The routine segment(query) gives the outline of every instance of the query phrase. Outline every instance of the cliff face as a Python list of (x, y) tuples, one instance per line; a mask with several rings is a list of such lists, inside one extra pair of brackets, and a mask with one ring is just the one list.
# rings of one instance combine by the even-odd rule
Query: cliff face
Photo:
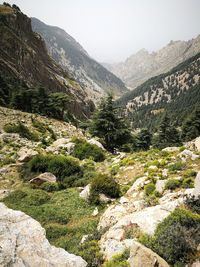
[(50, 56), (64, 69), (71, 73), (80, 84), (84, 87), (87, 94), (89, 98), (98, 101), (100, 96), (104, 95), (108, 92), (112, 92), (116, 96), (120, 96), (124, 93), (128, 91), (123, 82), (118, 78), (89, 56), (82, 46), (72, 37), (63, 30), (57, 27), (47, 25), (36, 18), (32, 18), (32, 24), (33, 30), (41, 35), (44, 39)]
[(126, 85), (134, 89), (139, 85), (146, 81), (148, 79), (152, 77), (168, 71), (182, 62), (195, 55), (200, 52), (200, 35), (194, 39), (187, 41), (172, 41), (166, 46), (156, 52), (150, 53), (147, 50), (143, 49), (131, 56), (124, 62), (118, 64), (110, 65), (105, 65), (107, 68), (119, 77), (124, 81)]
[(0, 43), (0, 74), (4, 77), (9, 77), (9, 80), (23, 82), (29, 87), (35, 87), (39, 85), (43, 86), (48, 92), (63, 92), (69, 95), (72, 99), (70, 108), (72, 113), (79, 117), (89, 116), (92, 105), (91, 101), (86, 100), (87, 96), (82, 87), (78, 83), (74, 82), (73, 78), (65, 71), (49, 56), (44, 42), (40, 36), (32, 31), (31, 20), (25, 15), (19, 11), (9, 8), (9, 12), (5, 12), (5, 7), (0, 5), (0, 36), (1, 34)]

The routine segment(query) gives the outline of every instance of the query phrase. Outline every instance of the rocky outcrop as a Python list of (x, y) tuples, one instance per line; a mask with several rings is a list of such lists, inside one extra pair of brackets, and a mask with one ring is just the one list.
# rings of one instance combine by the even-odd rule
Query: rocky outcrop
[(56, 176), (51, 173), (47, 172), (45, 172), (30, 180), (30, 183), (38, 185), (40, 185), (46, 182), (53, 183), (55, 183), (57, 181)]
[(0, 15), (0, 48), (1, 46), (0, 55), (0, 75), (5, 85), (14, 90), (18, 86), (24, 90), (41, 86), (46, 89), (47, 92), (62, 92), (69, 96), (70, 100), (68, 107), (69, 111), (77, 117), (82, 118), (89, 116), (94, 108), (93, 101), (89, 100), (84, 88), (74, 81), (74, 77), (55, 62), (48, 54), (45, 43), (39, 34), (32, 32), (31, 19), (18, 10), (14, 9), (9, 13), (4, 12), (4, 6), (0, 6), (1, 10)]
[(191, 40), (187, 41), (172, 41), (166, 46), (156, 52), (150, 53), (147, 50), (143, 49), (139, 51), (135, 54), (131, 56), (124, 62), (117, 64), (109, 65), (105, 65), (107, 68), (123, 80), (129, 87), (134, 88), (141, 84), (148, 79), (152, 77), (168, 71), (180, 63), (189, 58), (197, 54), (200, 50), (200, 35), (195, 38)]
[(63, 249), (54, 247), (50, 245), (45, 235), (45, 231), (38, 222), (22, 212), (12, 210), (7, 208), (4, 204), (0, 203), (0, 244), (1, 248), (0, 259), (0, 266), (25, 267), (31, 266), (32, 267), (76, 267), (85, 267), (87, 264), (81, 257), (70, 254)]
[(88, 142), (90, 144), (95, 145), (103, 150), (105, 150), (105, 149), (102, 144), (98, 141), (96, 139), (92, 138), (93, 139), (89, 139)]
[(130, 257), (128, 261), (131, 267), (169, 267), (168, 263), (158, 255), (148, 248), (147, 248), (141, 244), (135, 241), (132, 246), (130, 250)]

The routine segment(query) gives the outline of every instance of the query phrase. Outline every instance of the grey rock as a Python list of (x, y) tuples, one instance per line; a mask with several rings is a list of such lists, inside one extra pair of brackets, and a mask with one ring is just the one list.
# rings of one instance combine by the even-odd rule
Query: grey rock
[(47, 172), (45, 172), (30, 180), (30, 184), (31, 183), (35, 184), (40, 185), (45, 182), (55, 183), (57, 179), (56, 180), (56, 176), (51, 173)]
[(15, 211), (7, 208), (4, 204), (0, 203), (0, 245), (1, 249), (0, 258), (0, 266), (25, 267), (31, 266), (32, 267), (76, 267), (86, 267), (87, 263), (80, 257), (69, 253), (63, 249), (54, 247), (50, 245), (45, 235), (45, 231), (38, 222), (33, 219), (27, 215), (20, 211)]

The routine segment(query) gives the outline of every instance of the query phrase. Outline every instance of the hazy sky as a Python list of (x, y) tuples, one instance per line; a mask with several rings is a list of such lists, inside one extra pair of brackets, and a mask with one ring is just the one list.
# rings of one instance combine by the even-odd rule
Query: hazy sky
[(21, 9), (25, 13), (29, 16), (35, 17), (50, 25), (58, 26), (64, 29), (78, 41), (87, 51), (94, 58), (101, 62), (115, 62), (124, 60), (129, 56), (142, 48), (152, 51), (156, 50), (164, 46), (171, 40), (187, 40), (196, 37), (200, 32), (200, 0), (55, 0), (17, 0), (13, 1), (7, 0), (6, 2), (17, 4)]

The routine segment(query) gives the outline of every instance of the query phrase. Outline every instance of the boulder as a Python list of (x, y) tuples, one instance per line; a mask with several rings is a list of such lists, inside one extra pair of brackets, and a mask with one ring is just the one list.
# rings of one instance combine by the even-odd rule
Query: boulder
[(102, 144), (98, 141), (95, 139), (93, 138), (87, 141), (89, 144), (95, 145), (103, 150), (105, 150), (105, 149)]
[(199, 155), (194, 154), (192, 151), (186, 149), (179, 154), (178, 155), (181, 159), (181, 160), (185, 162), (188, 158), (191, 158), (191, 160), (195, 160), (200, 157), (199, 156)]
[(31, 149), (29, 149), (25, 147), (24, 147), (20, 149), (17, 154), (18, 154), (19, 158), (18, 157), (18, 161), (23, 162), (29, 161), (32, 157), (38, 154), (38, 152)]
[(162, 177), (166, 178), (168, 175), (168, 169), (163, 169), (162, 172)]
[(171, 152), (173, 153), (174, 152), (180, 151), (178, 150), (181, 148), (177, 147), (167, 147), (163, 149), (162, 150), (162, 151)]
[(33, 219), (29, 216), (20, 211), (15, 211), (7, 208), (4, 204), (0, 203), (0, 208), (1, 212), (0, 217), (0, 245), (1, 249), (0, 258), (0, 266), (27, 267), (27, 266), (36, 267), (42, 266), (43, 267), (86, 267), (87, 264), (81, 257), (70, 254), (62, 248), (58, 248), (51, 246), (47, 239), (46, 240), (45, 231), (38, 222)]
[(195, 197), (198, 197), (200, 194), (200, 172), (198, 172), (196, 178), (195, 177), (194, 188), (194, 192), (193, 193)]
[(142, 188), (144, 187), (145, 183), (145, 182), (147, 178), (148, 177), (144, 176), (139, 178), (133, 183), (133, 184), (129, 190), (127, 191), (127, 195), (130, 196), (134, 195), (132, 194), (136, 192), (137, 192)]
[(189, 149), (194, 150), (198, 152), (200, 152), (200, 137), (197, 137), (197, 138), (184, 144), (186, 148), (187, 147)]
[(44, 183), (45, 182), (55, 183), (57, 179), (56, 180), (56, 176), (51, 173), (47, 172), (45, 172), (30, 180), (30, 183), (37, 184), (35, 185), (40, 185)]
[(94, 217), (98, 215), (99, 211), (98, 212), (98, 207), (96, 207), (93, 212), (92, 215), (93, 217), (94, 215)]
[(128, 260), (129, 263), (131, 267), (170, 267), (166, 261), (150, 249), (135, 241), (132, 246), (130, 250), (130, 257)]
[(168, 181), (166, 180), (157, 180), (156, 183), (156, 191), (157, 191), (162, 194), (164, 191), (166, 182)]
[(109, 197), (102, 193), (100, 194), (99, 195), (99, 199), (101, 203), (109, 203), (115, 200), (116, 199), (113, 199)]
[(90, 195), (90, 189), (91, 185), (89, 183), (88, 185), (84, 187), (84, 188), (79, 195), (80, 197), (86, 200), (88, 200)]

